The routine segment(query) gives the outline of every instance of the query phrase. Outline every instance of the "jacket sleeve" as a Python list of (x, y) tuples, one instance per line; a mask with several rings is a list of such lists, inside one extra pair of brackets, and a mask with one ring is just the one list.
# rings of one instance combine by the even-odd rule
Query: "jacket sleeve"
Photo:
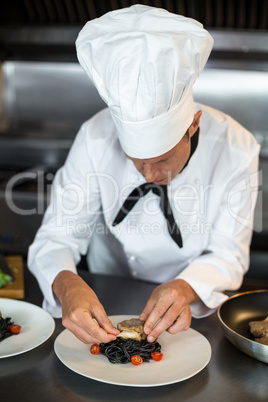
[(76, 265), (80, 259), (80, 255), (86, 254), (96, 218), (100, 210), (100, 198), (97, 178), (92, 174), (94, 170), (90, 153), (91, 151), (88, 142), (86, 125), (83, 125), (78, 133), (64, 165), (56, 174), (52, 186), (50, 203), (45, 213), (42, 224), (35, 237), (33, 244), (30, 246), (28, 256), (28, 265), (30, 270), (36, 278), (43, 293), (44, 297), (43, 307), (55, 317), (61, 317), (61, 305), (54, 295), (52, 289), (53, 281), (60, 271), (65, 270), (76, 272)]
[(221, 203), (218, 209), (218, 214), (214, 217), (213, 224), (213, 230), (206, 248), (201, 255), (195, 259), (178, 275), (176, 279), (182, 279), (189, 283), (200, 298), (202, 302), (196, 302), (191, 305), (193, 317), (198, 318), (211, 314), (227, 297), (223, 292), (227, 290), (235, 290), (240, 287), (244, 276), (249, 266), (249, 251), (253, 228), (254, 213), (258, 192), (258, 163), (259, 147), (257, 144), (252, 155), (241, 163), (239, 169), (236, 170), (226, 167), (225, 180), (225, 186), (222, 185), (223, 179), (222, 168), (218, 186), (216, 180), (215, 191), (221, 191)]

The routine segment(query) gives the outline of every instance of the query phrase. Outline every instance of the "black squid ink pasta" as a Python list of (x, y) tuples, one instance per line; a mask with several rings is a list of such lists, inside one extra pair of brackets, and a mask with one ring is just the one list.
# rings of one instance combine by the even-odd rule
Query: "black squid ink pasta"
[(120, 363), (125, 364), (131, 362), (131, 356), (137, 355), (141, 356), (144, 362), (149, 362), (151, 359), (151, 353), (156, 352), (161, 352), (161, 345), (156, 341), (151, 343), (146, 340), (139, 341), (132, 339), (125, 339), (118, 337), (117, 339), (108, 343), (103, 343), (99, 344), (101, 353), (106, 356), (111, 363), (116, 364)]
[(13, 322), (12, 322), (10, 317), (4, 318), (0, 315), (0, 342), (9, 337), (13, 335), (13, 334), (10, 330), (10, 326), (13, 325)]

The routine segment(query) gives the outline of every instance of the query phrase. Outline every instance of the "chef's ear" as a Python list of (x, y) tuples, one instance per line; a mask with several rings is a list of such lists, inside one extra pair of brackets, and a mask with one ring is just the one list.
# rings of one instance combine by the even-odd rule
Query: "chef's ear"
[(195, 133), (197, 130), (199, 126), (200, 120), (202, 113), (202, 112), (200, 109), (194, 116), (193, 121), (190, 127), (189, 128), (189, 134), (191, 138)]

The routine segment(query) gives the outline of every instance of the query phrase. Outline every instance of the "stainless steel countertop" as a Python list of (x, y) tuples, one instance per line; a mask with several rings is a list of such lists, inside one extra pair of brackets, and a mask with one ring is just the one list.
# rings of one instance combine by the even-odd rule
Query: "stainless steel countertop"
[[(56, 319), (56, 328), (54, 334), (44, 344), (29, 352), (16, 356), (0, 360), (0, 393), (1, 401), (11, 401), (20, 400), (20, 402), (34, 400), (50, 402), (71, 401), (140, 401), (152, 402), (163, 401), (189, 401), (206, 402), (210, 400), (219, 402), (224, 401), (234, 402), (240, 401), (267, 401), (268, 385), (267, 381), (268, 369), (267, 365), (244, 354), (235, 348), (224, 336), (215, 313), (209, 317), (192, 321), (192, 327), (204, 335), (210, 342), (212, 349), (212, 357), (207, 367), (190, 379), (172, 385), (148, 388), (133, 388), (106, 384), (83, 377), (70, 370), (59, 361), (54, 352), (54, 342), (57, 336), (63, 329), (60, 319)], [(139, 314), (155, 285), (134, 280), (96, 275), (92, 275), (85, 271), (80, 271), (81, 276), (93, 287), (109, 315), (118, 314)], [(42, 295), (34, 278), (25, 267), (25, 301), (41, 306), (42, 300)], [(249, 279), (244, 281), (241, 291), (268, 287), (268, 281), (254, 281)]]

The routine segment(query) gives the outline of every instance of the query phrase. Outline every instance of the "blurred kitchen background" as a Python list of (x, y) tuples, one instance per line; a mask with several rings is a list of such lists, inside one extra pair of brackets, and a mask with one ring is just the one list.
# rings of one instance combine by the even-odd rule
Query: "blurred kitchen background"
[(268, 278), (268, 57), (268, 0), (165, 0), (138, 1), (116, 0), (9, 0), (0, 2), (0, 245), (5, 254), (20, 254), (26, 259), (27, 251), (41, 222), (47, 203), (51, 183), (56, 170), (62, 165), (80, 125), (105, 106), (79, 65), (76, 58), (75, 41), (79, 31), (86, 22), (111, 10), (139, 3), (168, 9), (173, 12), (194, 18), (201, 22), (214, 38), (214, 46), (209, 62), (194, 88), (195, 99), (229, 114), (253, 133), (261, 145), (260, 169), (261, 183), (259, 190), (254, 231), (251, 247), (251, 266), (247, 276), (255, 279)]

